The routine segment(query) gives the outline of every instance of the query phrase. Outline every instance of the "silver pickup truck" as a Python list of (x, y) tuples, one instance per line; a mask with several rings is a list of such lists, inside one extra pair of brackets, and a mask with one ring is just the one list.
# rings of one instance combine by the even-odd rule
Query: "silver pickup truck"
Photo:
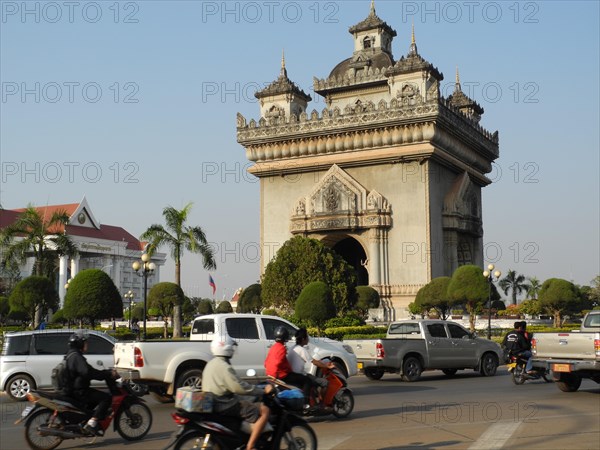
[(533, 362), (535, 366), (545, 366), (551, 371), (559, 389), (565, 392), (573, 392), (578, 390), (583, 378), (588, 378), (600, 384), (600, 309), (587, 314), (582, 322), (580, 330), (572, 332), (548, 333), (534, 333), (532, 340), (532, 346)]
[(406, 320), (390, 323), (386, 339), (366, 339), (344, 340), (344, 343), (352, 347), (357, 358), (358, 367), (369, 379), (378, 380), (386, 373), (400, 373), (405, 381), (415, 381), (419, 379), (423, 370), (441, 369), (447, 376), (452, 376), (460, 369), (475, 369), (485, 376), (495, 375), (502, 353), (500, 346), (494, 342), (479, 338), (455, 322), (440, 320)]

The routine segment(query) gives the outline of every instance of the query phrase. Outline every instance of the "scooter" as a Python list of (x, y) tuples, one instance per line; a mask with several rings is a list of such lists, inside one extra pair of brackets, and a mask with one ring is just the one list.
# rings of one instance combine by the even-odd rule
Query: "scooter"
[(548, 370), (543, 367), (533, 367), (534, 374), (528, 374), (525, 369), (527, 363), (527, 359), (518, 355), (510, 355), (508, 364), (507, 365), (508, 370), (512, 375), (512, 382), (517, 385), (522, 385), (528, 380), (536, 380), (542, 378), (547, 382), (551, 382), (553, 381)]
[[(27, 399), (34, 404), (24, 409), (20, 418), (14, 424), (25, 422), (25, 439), (30, 448), (34, 450), (50, 450), (59, 446), (63, 440), (82, 438), (91, 438), (95, 442), (96, 436), (85, 430), (84, 426), (92, 415), (93, 411), (83, 408), (74, 400), (59, 393), (53, 393), (41, 391), (33, 391), (27, 394)], [(106, 432), (114, 418), (114, 428), (121, 437), (129, 441), (136, 441), (145, 437), (152, 425), (152, 414), (150, 409), (140, 397), (138, 390), (122, 380), (106, 380), (113, 398), (109, 412), (104, 420), (99, 421), (102, 430)]]
[(335, 369), (321, 368), (322, 375), (328, 382), (327, 387), (320, 400), (318, 393), (315, 387), (311, 387), (311, 394), (308, 400), (309, 407), (303, 410), (304, 416), (312, 416), (332, 414), (338, 418), (345, 418), (353, 411), (354, 405), (354, 399), (352, 391), (347, 387), (348, 383), (346, 377), (337, 369)]
[[(205, 412), (190, 412), (179, 409), (171, 415), (179, 428), (173, 436), (172, 440), (164, 450), (175, 449), (173, 450), (194, 449), (231, 450), (245, 447), (252, 431), (251, 424), (238, 418)], [(308, 423), (302, 418), (296, 415), (296, 411), (301, 410), (303, 405), (303, 398), (285, 399), (275, 387), (275, 394), (263, 395), (263, 401), (270, 409), (269, 422), (255, 445), (257, 449), (265, 450), (269, 449), (276, 450), (283, 448), (290, 450), (317, 450), (317, 438), (315, 433)]]

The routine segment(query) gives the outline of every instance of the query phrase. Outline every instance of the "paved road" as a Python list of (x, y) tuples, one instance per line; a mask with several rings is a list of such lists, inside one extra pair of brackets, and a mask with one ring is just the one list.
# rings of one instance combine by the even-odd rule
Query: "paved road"
[[(401, 382), (398, 376), (386, 375), (379, 381), (370, 381), (363, 377), (353, 377), (350, 383), (356, 397), (356, 408), (348, 420), (338, 420), (332, 417), (309, 419), (318, 436), (320, 449), (476, 449), (480, 450), (525, 448), (530, 449), (600, 449), (600, 386), (586, 379), (577, 393), (562, 393), (553, 383), (529, 382), (522, 386), (514, 386), (505, 370), (501, 369), (496, 377), (484, 378), (467, 371), (450, 380), (438, 372), (427, 373), (421, 381), (413, 383)], [(161, 405), (146, 397), (153, 410), (154, 424), (148, 437), (141, 442), (127, 443), (112, 431), (92, 445), (81, 440), (64, 442), (58, 449), (102, 448), (136, 450), (140, 449), (151, 450), (163, 448), (175, 427), (170, 417), (173, 405)], [(26, 404), (12, 402), (3, 394), (0, 398), (0, 450), (24, 449), (23, 425), (12, 425)]]

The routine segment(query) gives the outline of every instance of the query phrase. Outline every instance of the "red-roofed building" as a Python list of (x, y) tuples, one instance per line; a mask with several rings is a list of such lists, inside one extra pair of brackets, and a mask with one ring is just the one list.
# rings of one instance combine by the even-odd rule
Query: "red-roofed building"
[[(69, 225), (57, 227), (53, 232), (66, 232), (78, 248), (79, 254), (72, 258), (65, 256), (59, 258), (58, 290), (62, 307), (68, 280), (72, 278), (81, 270), (94, 268), (103, 270), (110, 275), (119, 291), (123, 294), (129, 291), (133, 292), (135, 301), (143, 301), (143, 280), (132, 268), (133, 263), (140, 260), (145, 244), (121, 227), (102, 224), (94, 217), (85, 196), (80, 203), (57, 205), (52, 205), (36, 208), (41, 214), (50, 217), (55, 211), (64, 211), (70, 216)], [(148, 289), (160, 280), (160, 267), (165, 264), (166, 257), (165, 253), (156, 253), (151, 257), (156, 266), (156, 270), (148, 276)], [(0, 229), (12, 224), (21, 212), (25, 211), (25, 208), (12, 210), (0, 210)], [(34, 258), (29, 258), (26, 264), (22, 269), (22, 276), (28, 276), (32, 273)]]

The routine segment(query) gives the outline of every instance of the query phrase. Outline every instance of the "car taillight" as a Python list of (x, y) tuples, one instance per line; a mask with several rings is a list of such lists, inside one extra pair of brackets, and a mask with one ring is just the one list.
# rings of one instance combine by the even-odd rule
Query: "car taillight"
[(384, 358), (385, 354), (385, 352), (382, 343), (378, 342), (377, 344), (376, 342), (376, 357), (381, 359)]
[(596, 357), (600, 357), (600, 339), (595, 339), (594, 341), (594, 345)]
[(172, 413), (171, 415), (175, 423), (179, 425), (183, 425), (189, 422), (190, 420), (187, 418), (181, 416), (176, 413)]
[(134, 347), (134, 366), (137, 367), (143, 367), (144, 365), (144, 361), (142, 353), (140, 348), (136, 347)]
[(535, 338), (534, 337), (531, 341), (531, 349), (532, 355), (536, 355), (537, 351), (537, 343)]

